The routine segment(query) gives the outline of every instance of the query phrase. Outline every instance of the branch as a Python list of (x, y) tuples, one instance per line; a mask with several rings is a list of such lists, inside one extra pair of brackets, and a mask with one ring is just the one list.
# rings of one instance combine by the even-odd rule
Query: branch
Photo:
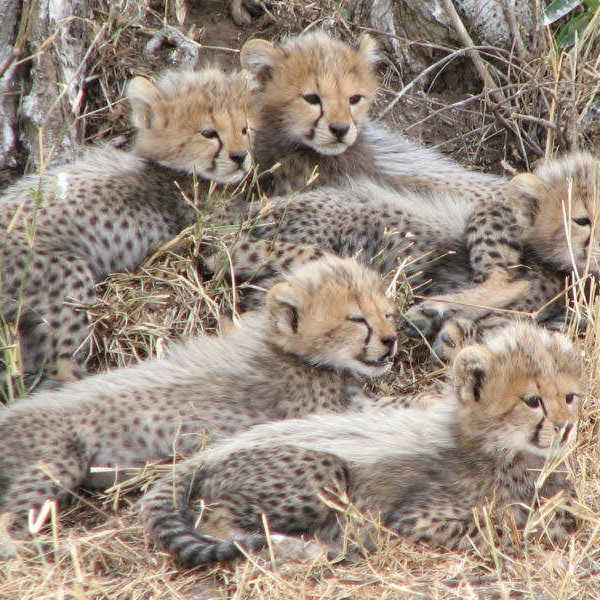
[(497, 103), (502, 103), (504, 100), (504, 96), (491, 76), (489, 72), (488, 66), (481, 58), (478, 52), (474, 48), (475, 44), (466, 29), (455, 8), (452, 0), (441, 0), (442, 3), (460, 39), (466, 48), (467, 52), (474, 64), (484, 84), (484, 89), (487, 90)]

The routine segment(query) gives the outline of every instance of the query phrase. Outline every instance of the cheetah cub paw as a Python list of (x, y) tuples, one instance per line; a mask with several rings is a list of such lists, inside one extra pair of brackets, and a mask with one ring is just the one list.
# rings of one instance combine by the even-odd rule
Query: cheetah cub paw
[(412, 307), (403, 315), (407, 323), (404, 326), (404, 332), (410, 337), (416, 338), (423, 337), (429, 339), (433, 339), (438, 333), (445, 322), (452, 317), (455, 311), (447, 302), (426, 301)]
[(478, 332), (478, 327), (474, 320), (457, 317), (446, 322), (441, 329), (435, 339), (433, 346), (433, 350), (442, 361), (449, 363), (453, 362), (458, 353), (466, 346), (477, 342)]

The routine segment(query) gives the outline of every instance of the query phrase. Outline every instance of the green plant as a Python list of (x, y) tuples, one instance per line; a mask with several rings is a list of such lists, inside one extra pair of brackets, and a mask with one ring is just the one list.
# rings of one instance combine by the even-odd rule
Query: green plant
[(600, 0), (554, 0), (544, 9), (544, 18), (541, 24), (545, 26), (552, 24), (578, 7), (583, 5), (584, 11), (572, 16), (560, 29), (555, 37), (556, 42), (560, 49), (564, 50), (574, 45), (576, 41), (587, 27), (600, 6)]

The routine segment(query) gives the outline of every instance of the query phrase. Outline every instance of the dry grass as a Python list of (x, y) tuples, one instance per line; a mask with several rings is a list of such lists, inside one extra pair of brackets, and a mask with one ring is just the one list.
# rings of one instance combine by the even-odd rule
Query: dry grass
[[(469, 554), (438, 551), (394, 539), (383, 542), (378, 550), (353, 565), (330, 564), (322, 557), (309, 564), (272, 564), (266, 556), (255, 556), (210, 570), (183, 571), (146, 539), (135, 514), (136, 488), (151, 482), (165, 467), (148, 467), (129, 483), (100, 495), (82, 495), (48, 532), (39, 536), (40, 547), (17, 547), (17, 558), (0, 563), (0, 599), (21, 600), (117, 600), (216, 598), (279, 600), (306, 598), (334, 600), (351, 599), (388, 599), (514, 598), (543, 599), (600, 598), (599, 535), (600, 525), (600, 453), (598, 442), (598, 399), (600, 392), (600, 306), (586, 306), (590, 317), (582, 345), (588, 393), (575, 460), (574, 478), (585, 519), (566, 549), (551, 549), (534, 539), (513, 538)], [(382, 66), (383, 89), (377, 107), (381, 113), (395, 103), (385, 118), (474, 164), (499, 168), (500, 159), (519, 168), (551, 154), (597, 142), (597, 132), (587, 124), (588, 110), (600, 88), (600, 58), (597, 18), (585, 39), (570, 54), (557, 54), (546, 32), (540, 31), (535, 55), (484, 48), (480, 53), (496, 86), (473, 95), (444, 92), (428, 74), (414, 84), (404, 82), (393, 58)], [(218, 332), (221, 317), (231, 312), (234, 300), (230, 286), (203, 280), (198, 261), (204, 249), (199, 239), (210, 240), (210, 231), (193, 227), (163, 249), (134, 274), (114, 274), (99, 287), (99, 302), (88, 308), (96, 324), (94, 366), (102, 369), (161, 354), (165, 343), (179, 336)], [(176, 26), (177, 0), (169, 4), (121, 1), (117, 12), (105, 0), (95, 3), (93, 24), (107, 23), (90, 58), (90, 77), (95, 78), (88, 109), (80, 118), (86, 120), (87, 139), (95, 141), (128, 132), (120, 97), (124, 82), (135, 73), (153, 72), (165, 59), (161, 54), (151, 59), (144, 52), (145, 44), (165, 23)], [(270, 2), (270, 15), (255, 26), (261, 36), (273, 37), (287, 31), (295, 32), (315, 21), (347, 38), (360, 32), (343, 2), (329, 0), (310, 2)], [(420, 344), (404, 345), (395, 372), (372, 389), (386, 395), (420, 390), (444, 373), (427, 361), (427, 350)], [(182, 28), (189, 43), (216, 42), (219, 33)], [(430, 47), (444, 62), (465, 64), (463, 50)], [(218, 44), (226, 48), (236, 46), (229, 37)]]

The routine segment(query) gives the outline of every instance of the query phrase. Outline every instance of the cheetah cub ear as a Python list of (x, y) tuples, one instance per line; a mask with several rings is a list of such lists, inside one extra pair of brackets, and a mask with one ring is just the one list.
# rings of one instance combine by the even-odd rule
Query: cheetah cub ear
[(132, 108), (132, 121), (134, 126), (139, 129), (144, 128), (150, 128), (154, 114), (153, 105), (162, 100), (163, 96), (162, 92), (148, 79), (142, 76), (133, 78), (128, 84), (126, 90), (126, 94)]
[(283, 50), (267, 40), (259, 39), (254, 39), (246, 42), (241, 49), (240, 54), (240, 61), (242, 68), (246, 69), (256, 75), (263, 74), (267, 72), (280, 60), (285, 56)]
[(298, 286), (287, 282), (280, 282), (273, 286), (269, 291), (266, 298), (266, 304), (274, 325), (277, 331), (285, 336), (290, 336), (298, 333), (299, 320), (303, 312), (303, 308), (307, 305), (309, 298), (307, 292)]
[(488, 349), (481, 345), (474, 345), (465, 347), (457, 356), (453, 366), (454, 384), (457, 397), (463, 406), (467, 406), (480, 400), (482, 388), (488, 374), (492, 358), (492, 354)]
[(548, 189), (545, 183), (540, 178), (533, 174), (529, 173), (520, 173), (512, 178), (509, 185), (512, 190), (516, 191), (519, 196), (525, 195), (533, 199), (538, 202), (543, 200), (548, 194)]
[(370, 66), (375, 66), (381, 59), (379, 52), (378, 45), (375, 39), (368, 34), (362, 34), (359, 39), (359, 44), (358, 51), (365, 59)]

